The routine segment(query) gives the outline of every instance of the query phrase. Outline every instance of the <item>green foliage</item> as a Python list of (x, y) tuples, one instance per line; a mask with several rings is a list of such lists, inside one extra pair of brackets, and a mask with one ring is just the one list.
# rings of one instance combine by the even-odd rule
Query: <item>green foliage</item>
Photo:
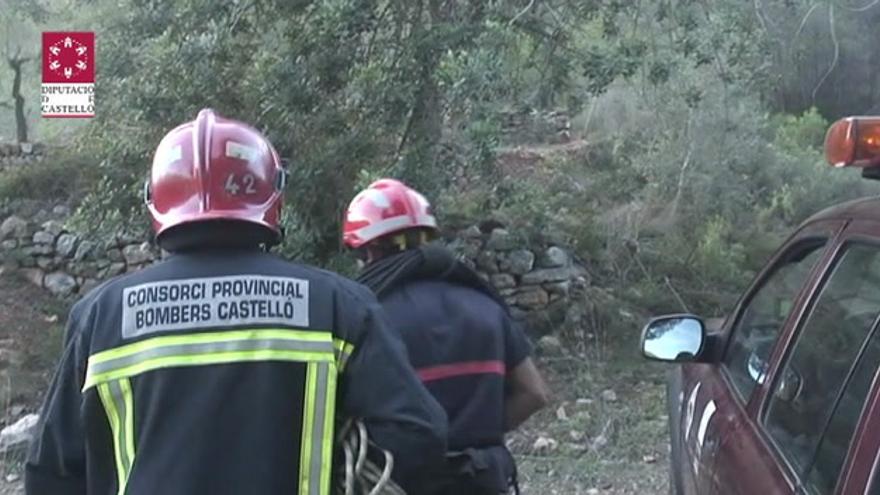
[(12, 166), (0, 173), (0, 197), (5, 200), (18, 199), (30, 199), (56, 201), (65, 201), (76, 198), (93, 187), (97, 178), (90, 159), (80, 155), (69, 155), (60, 151), (52, 151), (42, 160), (22, 165)]
[(776, 130), (775, 143), (785, 151), (792, 154), (799, 154), (806, 150), (821, 150), (823, 145), (826, 132), (830, 123), (821, 115), (816, 107), (812, 107), (800, 115), (788, 115), (784, 114), (776, 116), (772, 122)]
[[(584, 187), (568, 174), (569, 158), (562, 156), (550, 156), (539, 171), (528, 177), (507, 177), (496, 175), (490, 183), (481, 178), (463, 188), (451, 188), (435, 202), (444, 223), (462, 226), (458, 220), (493, 219), (507, 226), (511, 232), (522, 237), (524, 241), (539, 243), (547, 240), (568, 246), (585, 257), (593, 257), (600, 249), (602, 242), (592, 202), (585, 200)], [(502, 161), (513, 158), (500, 157)]]
[[(106, 212), (118, 212), (121, 223), (140, 210), (139, 192), (155, 145), (167, 130), (193, 117), (201, 107), (215, 107), (221, 114), (247, 121), (264, 130), (283, 156), (291, 159), (290, 213), (284, 222), (291, 233), (284, 250), (324, 263), (340, 252), (338, 239), (339, 217), (363, 175), (391, 174), (427, 191), (445, 187), (460, 169), (487, 171), (493, 159), (500, 131), (497, 111), (528, 92), (549, 105), (564, 88), (556, 85), (570, 77), (575, 56), (567, 29), (552, 26), (551, 13), (538, 9), (511, 22), (518, 9), (503, 2), (492, 6), (472, 2), (428, 0), (401, 3), (376, 0), (336, 0), (328, 2), (239, 2), (219, 4), (202, 0), (182, 0), (166, 3), (129, 0), (100, 24), (102, 59), (100, 83), (101, 111), (80, 146), (99, 158), (100, 189), (86, 199), (79, 213), (82, 219), (109, 218)], [(591, 1), (575, 9), (586, 18), (592, 10)]]
[(710, 281), (717, 281), (726, 282), (738, 276), (745, 260), (744, 252), (744, 246), (733, 240), (733, 234), (730, 223), (722, 217), (713, 217), (703, 226), (703, 230), (699, 235), (695, 255), (695, 269)]
[(831, 169), (824, 162), (821, 149), (828, 123), (820, 109), (810, 108), (797, 115), (768, 114), (768, 89), (779, 82), (772, 79), (770, 46), (759, 23), (755, 23), (753, 5), (711, 1), (712, 9), (706, 4), (679, 5), (674, 11), (664, 11), (657, 4), (621, 14), (639, 27), (618, 35), (621, 45), (638, 46), (640, 40), (648, 42), (638, 70), (630, 77), (619, 77), (576, 118), (577, 129), (594, 145), (591, 152), (571, 166), (570, 175), (587, 183), (585, 197), (594, 198), (593, 211), (603, 212), (597, 221), (603, 231), (600, 276), (636, 303), (660, 311), (696, 310), (709, 314), (727, 311), (739, 292), (794, 226), (828, 205), (878, 191), (876, 185), (863, 180), (855, 173)]
[[(247, 2), (95, 0), (87, 7), (101, 42), (100, 111), (77, 146), (99, 176), (81, 202), (78, 224), (103, 230), (147, 229), (139, 194), (156, 144), (167, 131), (206, 106), (259, 127), (292, 164), (282, 254), (353, 273), (353, 262), (339, 242), (340, 218), (355, 192), (383, 175), (400, 178), (425, 191), (446, 223), (459, 224), (493, 216), (528, 237), (554, 235), (597, 263), (599, 278), (653, 308), (681, 309), (682, 300), (708, 312), (721, 311), (783, 237), (798, 223), (825, 206), (877, 190), (854, 174), (824, 166), (821, 150), (825, 129), (841, 112), (866, 113), (880, 101), (873, 65), (879, 8), (857, 16), (844, 5), (804, 0), (674, 2), (658, 1), (513, 2), (346, 0), (318, 2), (267, 0)], [(569, 138), (584, 149), (574, 153), (545, 146), (558, 128), (537, 118), (548, 110), (563, 110), (574, 116)], [(541, 149), (538, 159), (517, 157), (508, 151), (526, 143)], [(530, 125), (510, 126), (510, 116), (531, 119)], [(834, 26), (838, 47), (825, 38)], [(827, 21), (836, 8), (836, 25)]]

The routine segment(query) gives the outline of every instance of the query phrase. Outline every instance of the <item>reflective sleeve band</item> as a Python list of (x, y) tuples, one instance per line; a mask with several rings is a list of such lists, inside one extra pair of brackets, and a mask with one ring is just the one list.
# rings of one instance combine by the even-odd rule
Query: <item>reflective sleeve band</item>
[(127, 378), (98, 384), (97, 389), (108, 419), (112, 433), (116, 466), (118, 486), (117, 495), (124, 495), (135, 456), (134, 433), (134, 417), (133, 396), (130, 382)]
[(322, 468), (320, 482), (320, 492), (322, 495), (331, 493), (331, 485), (333, 453), (335, 434), (335, 412), (338, 370), (331, 370), (327, 378), (327, 391), (325, 399), (324, 409), (325, 413), (322, 434), (322, 447), (321, 464)]
[(300, 463), (299, 493), (306, 495), (329, 495), (330, 491), (337, 382), (337, 377), (354, 350), (354, 345), (336, 338), (329, 332), (275, 329), (243, 330), (156, 337), (93, 354), (88, 361), (84, 391), (96, 386), (112, 429), (119, 484), (119, 495), (123, 495), (135, 454), (131, 378), (145, 372), (163, 368), (255, 361), (286, 361), (307, 363), (306, 370)]
[(314, 362), (308, 364), (307, 371), (300, 460), (300, 476), (298, 493), (302, 495), (329, 495), (332, 464), (333, 436), (335, 413), (335, 402), (337, 369), (333, 363)]
[(343, 340), (339, 339), (334, 339), (334, 347), (337, 367), (340, 373), (343, 371), (347, 362), (354, 350), (354, 345)]
[(337, 352), (331, 332), (271, 329), (245, 330), (156, 337), (94, 354), (89, 358), (83, 391), (98, 384), (123, 378), (128, 378), (150, 371), (162, 368), (241, 362), (264, 361), (323, 362), (335, 363)]

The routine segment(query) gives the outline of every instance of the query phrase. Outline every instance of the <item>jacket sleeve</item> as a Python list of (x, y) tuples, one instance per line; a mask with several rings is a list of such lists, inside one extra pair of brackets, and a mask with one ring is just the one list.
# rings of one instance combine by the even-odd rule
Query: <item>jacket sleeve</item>
[(360, 304), (347, 310), (357, 316), (359, 331), (354, 343), (355, 347), (343, 374), (340, 388), (342, 412), (350, 417), (363, 419), (373, 442), (394, 454), (394, 480), (410, 493), (420, 474), (437, 469), (443, 461), (446, 449), (447, 419), (444, 411), (418, 379), (409, 362), (405, 347), (399, 336), (390, 330), (380, 307), (371, 293), (358, 297)]
[(80, 331), (82, 304), (78, 304), (71, 311), (66, 330), (64, 351), (41, 410), (40, 418), (30, 449), (25, 468), (25, 494), (30, 495), (86, 495), (86, 470), (84, 430), (81, 413), (82, 395), (81, 390), (85, 366), (85, 358), (82, 346), (82, 335)]
[(505, 323), (504, 326), (505, 365), (508, 370), (514, 369), (532, 354), (533, 350), (532, 346), (523, 328), (522, 324), (505, 315), (504, 318)]

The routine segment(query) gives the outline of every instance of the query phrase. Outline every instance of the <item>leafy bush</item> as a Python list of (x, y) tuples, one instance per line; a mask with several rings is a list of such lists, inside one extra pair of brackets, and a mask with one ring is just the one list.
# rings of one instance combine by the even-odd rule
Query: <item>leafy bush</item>
[(55, 201), (79, 200), (81, 196), (92, 188), (97, 178), (94, 163), (86, 156), (75, 154), (71, 155), (57, 151), (52, 151), (40, 160), (26, 164), (12, 166), (0, 172), (0, 198), (5, 200), (20, 199), (48, 200)]
[(744, 246), (732, 240), (733, 236), (729, 222), (721, 217), (713, 217), (705, 224), (699, 236), (694, 259), (694, 268), (709, 281), (715, 281), (726, 282), (740, 275), (745, 262)]
[[(800, 222), (823, 207), (879, 189), (851, 172), (825, 166), (820, 147), (829, 121), (858, 102), (877, 104), (876, 88), (866, 83), (878, 44), (864, 43), (858, 54), (848, 50), (878, 18), (880, 8), (860, 16), (840, 15), (841, 68), (820, 84), (823, 47), (804, 49), (825, 24), (805, 14), (815, 7), (812, 1), (763, 2), (763, 13), (776, 19), (763, 29), (750, 2), (618, 2), (533, 2), (525, 8), (515, 2), (381, 2), (369, 0), (226, 2), (187, 0), (172, 2), (96, 2), (102, 47), (101, 110), (79, 145), (81, 156), (96, 157), (90, 165), (100, 180), (58, 162), (0, 177), (0, 195), (79, 195), (80, 181), (91, 184), (77, 214), (79, 225), (113, 232), (122, 226), (135, 230), (147, 228), (140, 195), (154, 147), (164, 133), (206, 106), (259, 127), (292, 164), (283, 255), (353, 273), (353, 260), (340, 245), (339, 226), (344, 208), (358, 189), (381, 176), (396, 176), (423, 190), (447, 225), (463, 225), (492, 216), (528, 237), (553, 235), (596, 263), (597, 283), (610, 285), (650, 308), (723, 310), (783, 237)], [(550, 109), (570, 112), (573, 142), (588, 144), (576, 154), (550, 150), (524, 167), (506, 162), (508, 149), (540, 139), (541, 126), (508, 133), (506, 116), (539, 114)], [(831, 90), (836, 83), (853, 91)]]
[[(696, 310), (709, 314), (724, 313), (756, 272), (795, 226), (820, 210), (835, 203), (878, 192), (877, 184), (860, 178), (857, 171), (835, 170), (825, 164), (821, 149), (828, 122), (813, 108), (800, 115), (767, 115), (760, 98), (739, 83), (720, 84), (712, 66), (694, 66), (679, 58), (679, 69), (661, 81), (619, 80), (574, 119), (580, 131), (594, 144), (593, 151), (570, 165), (567, 172), (587, 185), (582, 197), (594, 198), (593, 210), (603, 212), (597, 219), (602, 236), (600, 283), (614, 286), (639, 305), (662, 311)], [(691, 88), (698, 88), (702, 98), (693, 101)]]
[(830, 123), (821, 115), (816, 107), (812, 107), (800, 115), (781, 114), (774, 117), (771, 122), (776, 129), (775, 143), (787, 153), (797, 154), (807, 150), (821, 151), (823, 146), (826, 132)]

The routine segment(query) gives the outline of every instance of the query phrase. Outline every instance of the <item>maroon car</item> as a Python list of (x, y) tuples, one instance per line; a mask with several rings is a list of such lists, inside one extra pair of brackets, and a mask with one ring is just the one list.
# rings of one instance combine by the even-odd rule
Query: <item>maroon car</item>
[[(803, 494), (880, 495), (880, 282), (880, 198), (870, 198), (834, 206), (806, 220), (780, 248), (718, 329), (707, 329), (702, 319), (692, 315), (673, 315), (653, 319), (643, 331), (642, 352), (649, 359), (684, 363), (673, 371), (668, 390), (672, 454), (670, 492), (677, 495), (710, 494)], [(832, 165), (862, 167), (865, 177), (880, 177), (880, 117), (860, 117), (841, 120), (829, 130), (825, 150)]]

